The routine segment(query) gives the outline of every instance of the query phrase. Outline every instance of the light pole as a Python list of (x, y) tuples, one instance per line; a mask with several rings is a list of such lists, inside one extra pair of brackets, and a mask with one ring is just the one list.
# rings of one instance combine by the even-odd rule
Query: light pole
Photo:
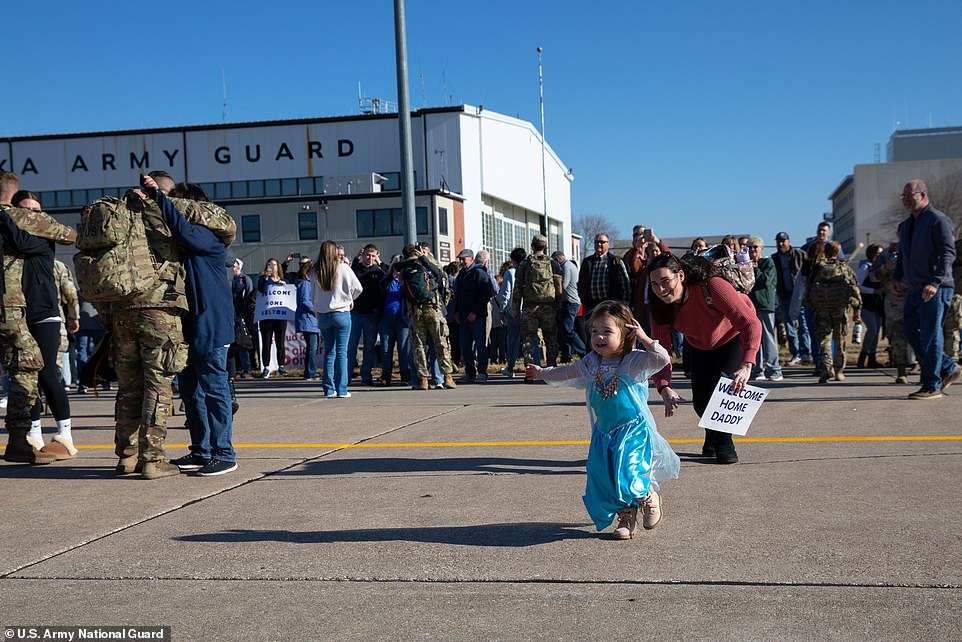
[(404, 8), (404, 0), (394, 0), (398, 101), (399, 139), (400, 145), (401, 165), (402, 206), (404, 222), (404, 244), (417, 244), (416, 212), (414, 198), (413, 153), (412, 151), (410, 107), (409, 99)]
[(545, 151), (545, 121), (544, 112), (543, 89), (542, 47), (537, 48), (539, 72), (539, 97), (541, 117), (541, 149), (542, 171), (543, 203), (543, 212), (545, 219), (544, 224), (546, 233), (548, 225), (547, 220), (548, 215), (547, 204), (546, 176)]

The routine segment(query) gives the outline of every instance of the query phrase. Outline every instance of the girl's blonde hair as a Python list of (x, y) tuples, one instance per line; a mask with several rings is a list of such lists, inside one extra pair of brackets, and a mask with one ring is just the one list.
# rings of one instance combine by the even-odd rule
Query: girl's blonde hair
[(630, 324), (634, 325), (636, 322), (629, 308), (622, 302), (610, 300), (606, 300), (597, 305), (591, 313), (588, 323), (589, 331), (593, 323), (598, 319), (605, 317), (611, 318), (622, 333), (622, 344), (617, 351), (618, 357), (623, 357), (630, 353), (634, 348), (634, 338), (629, 339), (629, 335), (634, 336), (626, 327)]
[(325, 240), (321, 245), (319, 251), (318, 258), (315, 264), (316, 279), (317, 283), (323, 291), (332, 291), (335, 287), (337, 272), (340, 266), (337, 255), (337, 246), (333, 241)]

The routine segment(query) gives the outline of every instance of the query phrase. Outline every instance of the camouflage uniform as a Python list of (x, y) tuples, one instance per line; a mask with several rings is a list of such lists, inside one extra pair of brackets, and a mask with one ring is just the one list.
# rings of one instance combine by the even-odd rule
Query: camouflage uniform
[(415, 305), (411, 304), (409, 308), (411, 349), (413, 354), (415, 368), (420, 379), (429, 378), (429, 370), (426, 355), (425, 347), (428, 340), (433, 344), (441, 372), (446, 375), (450, 375), (453, 371), (450, 355), (450, 348), (448, 336), (448, 328), (442, 306), (434, 304)]
[(953, 264), (954, 292), (943, 326), (944, 338), (944, 351), (951, 359), (955, 360), (959, 359), (960, 339), (960, 326), (962, 326), (962, 238), (956, 241), (956, 258)]
[(154, 286), (129, 301), (97, 306), (102, 318), (107, 317), (113, 330), (111, 352), (118, 381), (118, 389), (115, 407), (115, 453), (120, 459), (129, 461), (136, 456), (140, 462), (163, 462), (166, 458), (164, 448), (168, 412), (172, 405), (171, 378), (186, 366), (187, 347), (182, 334), (181, 315), (188, 309), (185, 291), (185, 274), (181, 256), (157, 206), (153, 201), (145, 201), (132, 192), (125, 196), (126, 205), (132, 212), (141, 212), (152, 257), (152, 267), (158, 277)]
[(889, 342), (890, 366), (905, 368), (915, 360), (903, 332), (903, 315), (905, 298), (903, 294), (897, 293), (892, 286), (892, 275), (894, 270), (895, 260), (891, 251), (886, 249), (876, 257), (869, 271), (871, 277), (882, 284), (885, 334)]
[(79, 299), (77, 289), (70, 269), (62, 262), (55, 259), (54, 264), (54, 278), (57, 285), (60, 307), (61, 321), (61, 341), (58, 350), (58, 365), (63, 363), (63, 355), (68, 349), (69, 345), (66, 326), (68, 320), (79, 320)]
[[(520, 318), (523, 357), (525, 364), (539, 362), (540, 346), (538, 335), (539, 327), (546, 347), (546, 366), (553, 367), (557, 365), (558, 351), (558, 337), (556, 320), (562, 292), (562, 279), (560, 267), (548, 257), (541, 254), (533, 254), (517, 268), (512, 301), (516, 318)], [(552, 273), (554, 296), (550, 302), (532, 300), (529, 287), (532, 277), (532, 260), (543, 260), (549, 262)]]
[[(814, 307), (810, 303), (805, 306), (815, 310), (815, 320), (814, 335), (819, 346), (820, 364), (823, 372), (838, 376), (844, 370), (846, 363), (845, 353), (850, 329), (850, 319), (853, 310), (858, 311), (862, 308), (856, 273), (841, 259), (827, 259), (816, 263), (812, 270), (811, 283), (834, 281), (839, 274), (843, 275), (849, 291), (848, 304), (843, 307), (827, 308)], [(833, 337), (835, 342), (834, 355), (832, 349)]]
[[(42, 446), (26, 442), (30, 425), (30, 410), (38, 398), (38, 374), (44, 364), (39, 347), (26, 326), (26, 302), (22, 287), (24, 257), (18, 254), (16, 249), (5, 245), (2, 260), (4, 273), (3, 314), (0, 318), (0, 361), (7, 365), (10, 382), (10, 389), (5, 423), (9, 436), (4, 456), (7, 461), (34, 463), (50, 463), (57, 458), (39, 451)], [(77, 236), (74, 230), (61, 224), (45, 213), (3, 206), (2, 216), (9, 219), (15, 227), (34, 236), (64, 244), (72, 244)]]

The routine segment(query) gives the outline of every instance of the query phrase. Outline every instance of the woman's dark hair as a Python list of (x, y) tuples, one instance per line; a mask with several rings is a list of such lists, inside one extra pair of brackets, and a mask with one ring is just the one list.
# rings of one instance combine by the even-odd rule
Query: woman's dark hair
[(869, 261), (873, 261), (884, 249), (882, 245), (878, 244), (870, 244), (866, 250), (866, 257)]
[(670, 253), (664, 253), (654, 258), (647, 268), (649, 277), (648, 290), (648, 304), (651, 314), (652, 320), (659, 325), (673, 325), (677, 311), (677, 305), (663, 302), (654, 292), (651, 286), (650, 277), (655, 270), (666, 268), (676, 275), (680, 272), (684, 273), (683, 287), (685, 288), (707, 282), (712, 274), (712, 264), (710, 260), (702, 256), (691, 255), (681, 259)]
[(520, 263), (524, 261), (527, 255), (526, 251), (521, 247), (513, 249), (510, 253), (511, 260), (520, 265)]
[(15, 193), (11, 199), (11, 204), (16, 207), (24, 200), (34, 200), (41, 204), (42, 208), (42, 202), (39, 196), (33, 192), (25, 190), (20, 190)]
[(170, 192), (170, 197), (184, 198), (200, 202), (210, 202), (210, 198), (202, 188), (196, 184), (183, 182), (176, 185)]
[(313, 263), (309, 260), (300, 262), (298, 273), (298, 278), (301, 280), (309, 280), (311, 271), (313, 267)]
[(626, 325), (636, 323), (631, 311), (625, 304), (619, 301), (609, 300), (605, 300), (598, 304), (593, 310), (588, 321), (589, 334), (591, 332), (592, 322), (603, 317), (610, 317), (616, 324), (622, 333), (622, 344), (618, 349), (617, 353), (619, 357), (624, 357), (634, 349), (635, 339), (629, 339), (629, 332)]

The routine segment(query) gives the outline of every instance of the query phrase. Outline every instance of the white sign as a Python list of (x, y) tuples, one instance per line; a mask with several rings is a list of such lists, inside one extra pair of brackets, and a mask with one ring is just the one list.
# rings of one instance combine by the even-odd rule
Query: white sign
[(770, 391), (756, 387), (746, 386), (740, 393), (733, 393), (731, 389), (732, 379), (722, 376), (717, 384), (709, 402), (698, 424), (699, 427), (737, 435), (745, 435), (758, 410)]
[(255, 304), (254, 321), (259, 322), (263, 320), (280, 320), (293, 321), (296, 308), (296, 285), (272, 285), (267, 288), (266, 295), (258, 294)]

